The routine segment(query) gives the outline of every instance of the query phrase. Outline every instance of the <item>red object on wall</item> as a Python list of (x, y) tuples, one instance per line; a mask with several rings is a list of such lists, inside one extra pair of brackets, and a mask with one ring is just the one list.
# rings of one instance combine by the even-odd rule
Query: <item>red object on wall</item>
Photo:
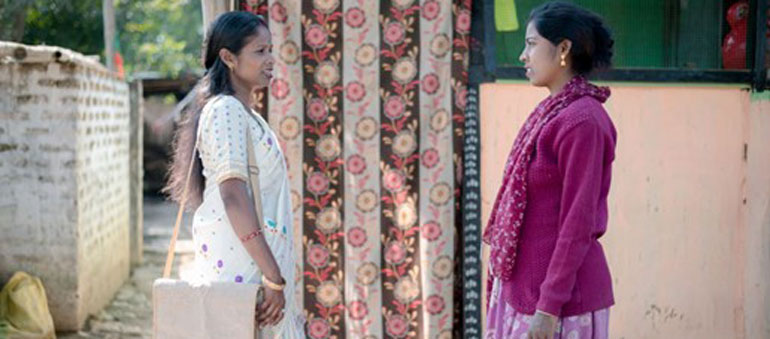
[(730, 30), (723, 40), (722, 50), (723, 68), (728, 69), (746, 69), (746, 49), (747, 27), (749, 11), (749, 6), (748, 1), (740, 1), (732, 5), (728, 10), (726, 19), (730, 26)]

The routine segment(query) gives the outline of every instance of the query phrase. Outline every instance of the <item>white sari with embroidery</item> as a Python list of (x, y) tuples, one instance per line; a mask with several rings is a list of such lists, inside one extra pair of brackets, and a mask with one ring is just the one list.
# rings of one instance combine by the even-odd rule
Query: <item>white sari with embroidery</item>
[(304, 338), (302, 314), (294, 299), (295, 269), (295, 258), (293, 248), (292, 206), (286, 164), (275, 134), (265, 120), (253, 111), (248, 111), (235, 97), (220, 95), (209, 100), (201, 113), (198, 130), (198, 147), (206, 183), (201, 206), (195, 211), (193, 223), (193, 241), (195, 245), (195, 271), (190, 278), (200, 282), (223, 281), (253, 283), (259, 283), (261, 279), (260, 269), (247, 252), (230, 224), (220, 195), (219, 184), (230, 178), (239, 178), (248, 183), (246, 132), (250, 132), (259, 173), (259, 184), (264, 217), (264, 236), (287, 283), (285, 290), (286, 307), (283, 320), (278, 325), (266, 328), (261, 333), (264, 338)]

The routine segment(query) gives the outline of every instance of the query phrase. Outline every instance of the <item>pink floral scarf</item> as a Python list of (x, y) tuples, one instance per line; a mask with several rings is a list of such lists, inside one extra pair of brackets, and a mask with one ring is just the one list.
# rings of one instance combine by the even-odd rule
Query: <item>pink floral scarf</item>
[(505, 166), (502, 184), (493, 207), (489, 221), (483, 235), (483, 241), (490, 245), (490, 281), (493, 276), (502, 280), (508, 280), (512, 277), (517, 251), (517, 246), (527, 204), (527, 172), (537, 138), (545, 125), (561, 111), (575, 101), (585, 96), (592, 96), (603, 102), (610, 96), (610, 90), (606, 87), (598, 87), (591, 84), (582, 76), (576, 76), (567, 83), (562, 91), (556, 95), (543, 100), (525, 122), (516, 139)]

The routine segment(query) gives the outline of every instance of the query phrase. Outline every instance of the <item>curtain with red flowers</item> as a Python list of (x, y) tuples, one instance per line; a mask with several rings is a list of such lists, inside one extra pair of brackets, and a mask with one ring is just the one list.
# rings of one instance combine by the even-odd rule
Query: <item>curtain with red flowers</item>
[(296, 293), (307, 318), (306, 333), (310, 338), (414, 338), (451, 338), (458, 327), (458, 273), (459, 201), (461, 184), (463, 124), (467, 92), (471, 0), (240, 0), (239, 9), (263, 15), (269, 22), (276, 61), (273, 81), (265, 94), (259, 94), (259, 107), (279, 136), (289, 169), (293, 202), (298, 281)]

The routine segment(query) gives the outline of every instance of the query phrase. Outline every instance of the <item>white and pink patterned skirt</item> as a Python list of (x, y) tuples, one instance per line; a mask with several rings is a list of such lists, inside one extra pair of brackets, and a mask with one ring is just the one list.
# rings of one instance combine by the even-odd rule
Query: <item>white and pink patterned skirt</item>
[[(527, 333), (533, 316), (520, 313), (501, 299), (502, 294), (500, 290), (503, 286), (495, 279), (490, 300), (490, 306), (488, 310), (486, 327), (484, 339), (527, 339)], [(559, 318), (554, 339), (609, 339), (608, 331), (609, 321), (609, 308), (579, 315)]]

